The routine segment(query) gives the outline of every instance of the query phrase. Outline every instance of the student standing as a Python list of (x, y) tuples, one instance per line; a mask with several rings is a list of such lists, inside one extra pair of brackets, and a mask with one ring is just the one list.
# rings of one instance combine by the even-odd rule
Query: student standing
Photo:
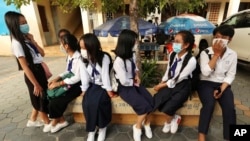
[(196, 66), (196, 59), (192, 55), (192, 50), (194, 43), (194, 36), (191, 32), (187, 31), (181, 31), (176, 34), (173, 43), (173, 52), (169, 56), (169, 60), (173, 60), (168, 63), (167, 69), (160, 83), (153, 88), (158, 92), (154, 95), (155, 105), (155, 109), (157, 109), (165, 114), (166, 120), (163, 127), (162, 131), (165, 133), (171, 132), (173, 134), (177, 132), (179, 124), (181, 120), (181, 116), (177, 115), (176, 111), (183, 106), (183, 104), (188, 98), (191, 93), (191, 80), (188, 78), (192, 77), (191, 75)]
[(38, 45), (34, 39), (32, 34), (29, 33), (29, 26), (25, 18), (22, 14), (16, 12), (10, 11), (5, 14), (5, 21), (10, 33), (11, 41), (11, 49), (17, 60), (18, 65), (19, 69), (24, 71), (24, 76), (25, 82), (28, 88), (31, 102), (33, 109), (30, 118), (27, 123), (26, 127), (38, 127), (44, 125), (37, 120), (38, 113), (43, 121), (44, 121), (45, 125), (43, 129), (44, 132), (48, 132), (47, 128), (49, 124), (49, 120), (47, 115), (48, 111), (47, 107), (48, 103), (46, 91), (47, 87), (47, 80), (44, 69), (41, 64), (43, 60), (44, 52), (42, 48)]
[(122, 31), (121, 32), (118, 38), (118, 42), (115, 51), (116, 56), (117, 56), (114, 62), (114, 66), (113, 66), (116, 73), (116, 77), (119, 81), (120, 85), (118, 87), (118, 93), (122, 99), (130, 105), (133, 109), (137, 115), (137, 121), (135, 125), (133, 125), (133, 137), (135, 141), (141, 141), (141, 136), (142, 132), (141, 129), (143, 124), (144, 126), (146, 135), (148, 138), (152, 138), (152, 132), (150, 126), (150, 122), (148, 118), (149, 113), (152, 112), (153, 108), (153, 99), (150, 93), (147, 91), (145, 87), (141, 86), (137, 68), (135, 64), (135, 60), (133, 58), (133, 48), (138, 45), (138, 36), (134, 31), (128, 30), (127, 29)]
[[(207, 49), (209, 50), (208, 54), (204, 51), (201, 52), (200, 57), (200, 65), (202, 74), (200, 75), (201, 79), (201, 82), (198, 88), (199, 97), (202, 103), (202, 107), (200, 111), (199, 126), (198, 131), (199, 129), (199, 136), (198, 141), (205, 141), (205, 135), (207, 134), (212, 115), (214, 110), (215, 102), (218, 101), (220, 106), (222, 110), (223, 122), (223, 135), (225, 140), (229, 140), (229, 131), (230, 125), (236, 124), (236, 116), (234, 104), (234, 98), (233, 93), (231, 89), (231, 84), (235, 78), (237, 65), (237, 54), (233, 50), (228, 47), (228, 43), (232, 40), (234, 33), (234, 28), (228, 25), (223, 25), (214, 29), (213, 33), (214, 37), (213, 45)], [(211, 58), (208, 57), (211, 56)]]
[[(68, 122), (64, 119), (63, 114), (65, 111), (67, 107), (68, 103), (69, 103), (81, 94), (81, 90), (80, 85), (81, 85), (80, 76), (80, 70), (86, 70), (85, 65), (83, 64), (81, 55), (79, 51), (80, 51), (80, 46), (79, 48), (78, 42), (75, 36), (71, 34), (65, 34), (65, 35), (61, 37), (61, 42), (63, 46), (63, 50), (67, 53), (67, 64), (66, 71), (62, 73), (57, 77), (51, 81), (49, 82), (48, 87), (49, 89), (53, 89), (59, 87), (67, 85), (70, 88), (66, 91), (65, 95), (53, 98), (49, 100), (49, 115), (52, 120), (51, 123), (51, 133), (53, 133), (57, 132), (68, 125)], [(61, 78), (70, 72), (74, 74), (72, 77), (62, 80)]]
[[(112, 114), (111, 99), (114, 95), (112, 91), (109, 72), (110, 72), (110, 68), (111, 58), (107, 54), (103, 52), (99, 41), (97, 37), (93, 34), (89, 33), (81, 37), (79, 42), (81, 47), (81, 51), (85, 58), (86, 56), (89, 63), (86, 63), (87, 67), (87, 72), (88, 72), (87, 76), (81, 73), (82, 88), (83, 94), (82, 92), (83, 98), (82, 104), (86, 122), (86, 131), (89, 132), (88, 136), (87, 141), (94, 141), (95, 133), (98, 126), (99, 133), (97, 141), (104, 141), (106, 134), (107, 126), (111, 121)], [(86, 54), (87, 51), (87, 56)]]

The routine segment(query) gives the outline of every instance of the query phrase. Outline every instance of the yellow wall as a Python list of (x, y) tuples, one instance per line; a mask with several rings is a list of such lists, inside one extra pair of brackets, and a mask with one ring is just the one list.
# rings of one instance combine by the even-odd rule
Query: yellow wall
[(61, 9), (57, 8), (57, 12), (58, 26), (60, 28), (64, 28), (68, 29), (71, 33), (74, 33), (78, 26), (81, 25), (81, 17), (80, 8), (78, 8), (74, 9), (71, 13), (63, 13)]
[[(37, 1), (37, 5), (40, 5), (45, 7), (46, 16), (48, 24), (47, 22), (47, 24), (49, 29), (50, 39), (52, 43), (53, 44), (57, 43), (56, 32), (54, 27), (55, 27), (53, 20), (51, 9), (49, 0), (45, 0), (41, 1)], [(45, 46), (49, 44), (46, 41), (44, 44)], [(43, 33), (43, 38), (45, 38), (45, 36)], [(36, 15), (39, 16), (39, 15), (40, 14)], [(40, 31), (43, 32), (43, 30)]]

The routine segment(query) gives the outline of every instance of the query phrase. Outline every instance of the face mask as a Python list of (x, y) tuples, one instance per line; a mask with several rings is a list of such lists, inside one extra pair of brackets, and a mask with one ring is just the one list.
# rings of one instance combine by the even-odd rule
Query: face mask
[(173, 43), (173, 51), (178, 54), (182, 49), (182, 46), (181, 45), (183, 44), (179, 43)]
[(217, 42), (223, 41), (222, 42), (222, 46), (225, 47), (227, 46), (229, 40), (220, 38), (216, 38), (214, 39), (213, 40), (213, 45)]
[(27, 24), (22, 24), (24, 25), (20, 25), (20, 31), (24, 34), (30, 33), (29, 32), (29, 25)]
[(59, 46), (61, 52), (67, 55), (67, 53), (65, 49), (62, 44)]
[(87, 58), (88, 57), (87, 52), (87, 50), (85, 49), (81, 49), (81, 54), (83, 58)]

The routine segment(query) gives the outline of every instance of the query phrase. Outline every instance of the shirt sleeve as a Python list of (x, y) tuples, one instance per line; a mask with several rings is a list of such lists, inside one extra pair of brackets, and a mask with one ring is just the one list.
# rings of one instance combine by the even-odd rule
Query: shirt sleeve
[(126, 70), (124, 64), (125, 63), (126, 63), (125, 61), (124, 63), (122, 59), (117, 57), (114, 62), (114, 69), (116, 74), (116, 78), (119, 79), (119, 80), (121, 84), (121, 85), (126, 86), (133, 86), (133, 79), (129, 78), (127, 75)]
[(102, 63), (102, 69), (101, 69), (102, 71), (101, 76), (102, 78), (103, 88), (107, 90), (107, 91), (111, 91), (112, 89), (110, 79), (110, 75), (109, 71), (110, 72), (109, 68), (110, 62), (111, 64), (109, 57), (106, 55), (104, 55)]
[(200, 55), (200, 63), (201, 73), (205, 76), (209, 76), (213, 71), (214, 70), (210, 68), (209, 64), (208, 64), (210, 60), (208, 54), (203, 50)]
[(226, 76), (223, 81), (224, 82), (228, 83), (230, 86), (235, 78), (237, 67), (237, 54), (235, 53), (233, 54), (231, 59), (233, 60), (230, 66), (228, 72), (227, 70)]
[[(73, 76), (69, 78), (64, 79), (64, 83), (69, 84), (75, 84), (81, 80), (80, 77), (80, 68), (81, 64), (83, 64), (83, 62), (81, 60), (81, 58), (77, 58), (79, 59), (74, 59), (73, 62), (72, 66), (72, 70), (75, 70), (71, 72), (74, 73), (74, 76)], [(74, 67), (76, 68), (73, 68)]]
[(14, 39), (12, 41), (11, 47), (12, 45), (12, 51), (15, 56), (15, 57), (19, 58), (20, 57), (25, 56), (25, 54), (21, 44), (19, 43), (21, 42), (19, 42)]
[(80, 66), (80, 71), (81, 85), (81, 90), (85, 92), (88, 88), (89, 87), (90, 77), (87, 71), (86, 67), (84, 63), (83, 62)]

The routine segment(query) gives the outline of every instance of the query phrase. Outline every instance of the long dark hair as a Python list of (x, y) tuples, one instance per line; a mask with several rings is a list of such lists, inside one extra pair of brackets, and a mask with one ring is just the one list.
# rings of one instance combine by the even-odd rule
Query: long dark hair
[[(33, 65), (33, 58), (30, 52), (30, 50), (27, 46), (25, 42), (25, 39), (23, 33), (21, 32), (19, 26), (20, 28), (19, 19), (21, 17), (25, 17), (21, 14), (13, 11), (9, 11), (5, 13), (5, 22), (9, 30), (10, 34), (11, 42), (13, 37), (15, 39), (21, 44), (21, 45), (24, 51), (25, 57), (29, 65)], [(18, 68), (20, 70), (22, 70), (22, 68), (17, 58)]]
[(79, 51), (80, 53), (80, 47), (78, 43), (77, 39), (74, 35), (70, 34), (66, 34), (61, 37), (61, 41), (63, 45), (68, 44), (68, 45), (72, 51)]
[(122, 58), (123, 60), (127, 59), (132, 58), (133, 54), (132, 48), (133, 48), (138, 37), (137, 33), (135, 33), (135, 32), (131, 30), (125, 29), (126, 30), (122, 30), (118, 38), (118, 41), (115, 51), (116, 56), (118, 56)]
[(82, 40), (84, 41), (84, 44), (90, 58), (89, 58), (91, 62), (95, 64), (96, 63), (98, 63), (101, 67), (102, 65), (102, 60), (104, 55), (104, 51), (103, 53), (100, 42), (97, 37), (97, 36), (91, 33), (88, 33), (81, 36), (79, 41)]

